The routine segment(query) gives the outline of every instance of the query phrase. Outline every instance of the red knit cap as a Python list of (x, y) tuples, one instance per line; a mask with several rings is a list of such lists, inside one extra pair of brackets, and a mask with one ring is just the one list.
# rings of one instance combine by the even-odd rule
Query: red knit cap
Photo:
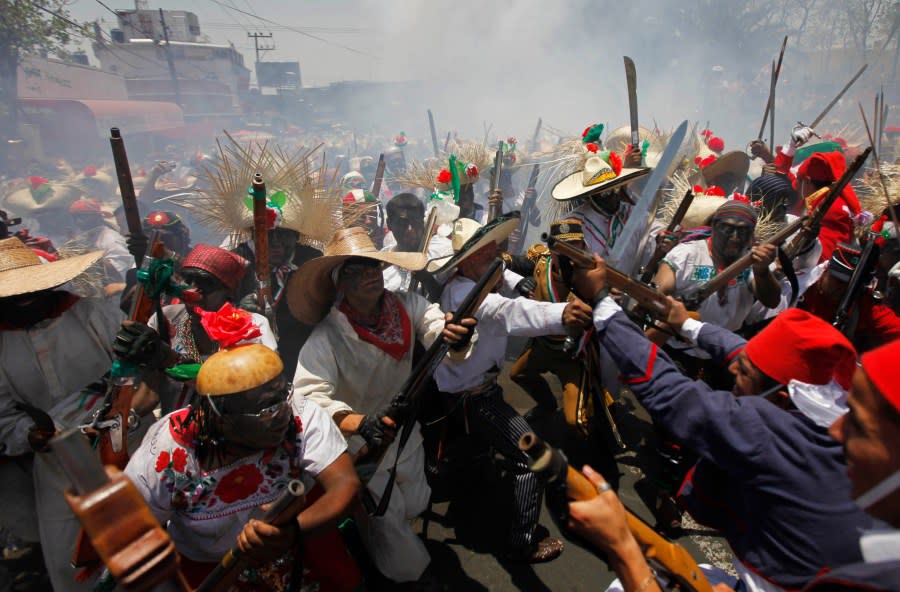
[(206, 244), (198, 244), (182, 259), (181, 268), (194, 268), (208, 272), (219, 280), (230, 290), (235, 290), (242, 279), (249, 262), (242, 257), (230, 251)]
[(861, 358), (861, 362), (863, 369), (870, 380), (885, 399), (889, 403), (900, 413), (900, 375), (896, 371), (896, 365), (900, 359), (900, 338), (887, 344), (865, 353)]
[(856, 352), (852, 345), (843, 334), (823, 320), (805, 311), (795, 308), (790, 308), (776, 316), (770, 324), (747, 343), (745, 351), (749, 359), (761, 372), (782, 384), (786, 384), (793, 379), (809, 384), (826, 385), (833, 379), (844, 388), (849, 388), (856, 363)]

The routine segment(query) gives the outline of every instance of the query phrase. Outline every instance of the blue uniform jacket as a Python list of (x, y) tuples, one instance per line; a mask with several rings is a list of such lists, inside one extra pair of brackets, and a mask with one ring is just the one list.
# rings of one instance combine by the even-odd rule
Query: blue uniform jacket
[[(596, 320), (598, 338), (617, 364), (625, 381), (653, 419), (701, 457), (681, 489), (682, 500), (696, 520), (720, 530), (729, 542), (736, 556), (750, 569), (778, 585), (792, 589), (801, 588), (824, 569), (861, 561), (858, 543), (860, 531), (871, 526), (871, 519), (853, 504), (841, 446), (829, 437), (826, 430), (799, 413), (784, 411), (762, 397), (736, 397), (730, 392), (713, 390), (703, 382), (691, 380), (680, 373), (667, 355), (644, 337), (643, 332), (620, 311), (606, 320)], [(699, 333), (698, 345), (724, 364), (744, 346), (745, 341), (727, 330), (706, 323)]]

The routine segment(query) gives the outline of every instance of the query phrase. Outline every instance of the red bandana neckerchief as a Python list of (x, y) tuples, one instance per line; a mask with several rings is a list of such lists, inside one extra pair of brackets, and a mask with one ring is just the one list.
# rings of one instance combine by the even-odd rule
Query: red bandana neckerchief
[(382, 299), (377, 325), (371, 329), (363, 324), (359, 315), (348, 306), (345, 301), (341, 302), (338, 308), (347, 318), (351, 326), (362, 340), (372, 344), (398, 361), (410, 350), (411, 338), (411, 325), (410, 320), (399, 298), (392, 292), (385, 290)]

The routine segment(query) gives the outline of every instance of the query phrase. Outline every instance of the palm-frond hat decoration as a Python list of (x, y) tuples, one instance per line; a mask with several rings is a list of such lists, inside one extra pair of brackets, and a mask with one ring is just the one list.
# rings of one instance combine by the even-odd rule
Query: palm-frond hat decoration
[(300, 243), (321, 247), (337, 229), (344, 227), (340, 185), (335, 173), (329, 175), (320, 145), (312, 148), (301, 148), (293, 153), (288, 153), (279, 147), (266, 144), (252, 144), (245, 146), (226, 133), (226, 142), (217, 140), (217, 158), (213, 162), (202, 167), (200, 173), (201, 185), (207, 188), (185, 196), (167, 198), (174, 204), (191, 210), (200, 223), (239, 240), (248, 240), (252, 235), (253, 223), (252, 200), (248, 199), (248, 188), (254, 175), (260, 173), (267, 186), (267, 206), (275, 226), (294, 230), (300, 234)]

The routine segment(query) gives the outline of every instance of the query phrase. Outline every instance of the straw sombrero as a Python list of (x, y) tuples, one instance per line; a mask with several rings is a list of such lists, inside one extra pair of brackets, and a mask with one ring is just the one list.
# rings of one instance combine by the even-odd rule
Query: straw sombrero
[(493, 242), (499, 243), (508, 237), (519, 225), (521, 216), (519, 211), (514, 211), (500, 216), (483, 226), (473, 220), (465, 218), (457, 219), (454, 223), (451, 239), (455, 255), (440, 258), (429, 261), (427, 271), (436, 274), (445, 274), (454, 269), (464, 260), (483, 247)]
[(17, 237), (0, 240), (0, 299), (50, 289), (69, 282), (85, 271), (103, 255), (103, 251), (96, 251), (48, 263), (42, 263), (39, 257)]
[(551, 193), (552, 197), (558, 201), (567, 201), (578, 197), (587, 196), (610, 191), (646, 175), (653, 169), (647, 168), (622, 168), (617, 174), (611, 165), (599, 156), (591, 156), (586, 160), (582, 169), (565, 177), (554, 186)]
[(746, 178), (750, 164), (749, 156), (743, 151), (732, 151), (724, 154), (712, 163), (701, 169), (701, 176), (706, 185), (716, 185), (715, 180), (725, 174), (731, 174), (738, 179), (739, 187), (741, 182)]
[(306, 324), (316, 324), (324, 318), (333, 304), (338, 291), (332, 279), (332, 271), (349, 258), (360, 257), (379, 261), (413, 271), (418, 271), (425, 267), (427, 259), (423, 253), (406, 252), (378, 251), (363, 227), (353, 227), (338, 230), (325, 245), (322, 256), (309, 260), (291, 275), (287, 290), (288, 305), (291, 312), (297, 319)]
[(4, 200), (5, 205), (16, 214), (28, 216), (47, 211), (65, 210), (80, 197), (81, 193), (79, 189), (73, 185), (61, 183), (51, 183), (47, 179), (34, 176), (29, 178), (29, 185), (20, 188), (7, 195)]

